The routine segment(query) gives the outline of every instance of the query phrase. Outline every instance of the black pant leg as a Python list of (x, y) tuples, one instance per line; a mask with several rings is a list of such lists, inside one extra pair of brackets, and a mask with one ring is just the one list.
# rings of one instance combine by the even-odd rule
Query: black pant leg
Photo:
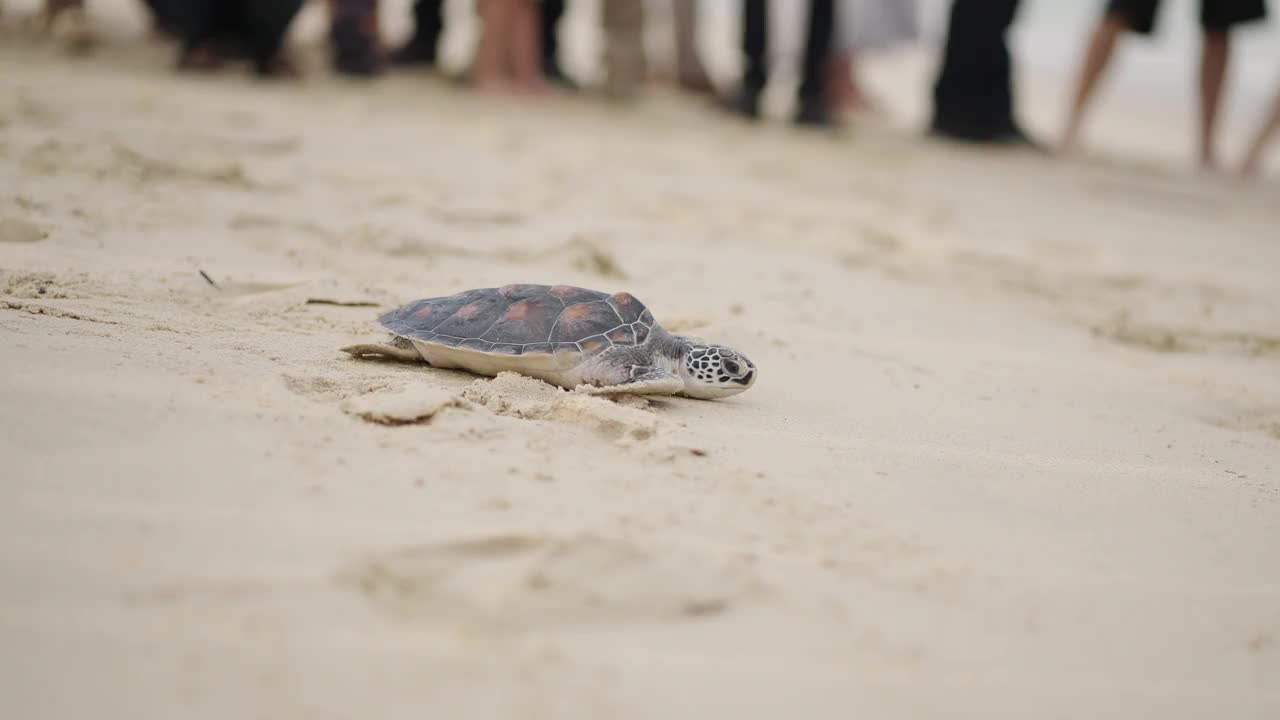
[(750, 91), (761, 91), (767, 83), (768, 69), (767, 49), (768, 43), (768, 9), (766, 0), (743, 0), (743, 25), (742, 48), (745, 58), (745, 65), (743, 81), (744, 88)]
[(413, 10), (415, 19), (414, 42), (420, 42), (434, 51), (443, 32), (444, 22), (444, 0), (416, 0)]
[(831, 46), (834, 28), (834, 0), (810, 0), (809, 16), (806, 43), (804, 51), (801, 86), (799, 90), (801, 98), (812, 101), (824, 99), (826, 92), (826, 70), (830, 61)]
[(147, 7), (152, 17), (154, 23), (158, 26), (168, 29), (176, 29), (176, 27), (171, 21), (173, 14), (169, 6), (172, 0), (144, 0), (144, 3)]
[(544, 69), (549, 70), (554, 67), (558, 67), (559, 55), (559, 47), (557, 31), (561, 19), (565, 11), (565, 0), (543, 0), (540, 9), (540, 43)]
[(222, 5), (222, 0), (183, 0), (169, 3), (169, 14), (181, 39), (182, 53), (187, 53), (199, 46), (212, 42), (220, 38), (225, 32), (225, 9)]
[(954, 0), (951, 10), (942, 67), (934, 89), (934, 129), (945, 134), (976, 140), (998, 139), (1016, 131), (1017, 126), (1013, 116), (1012, 66), (1005, 36), (1016, 15), (1019, 0)]
[(240, 4), (241, 17), (256, 70), (263, 75), (270, 72), (273, 61), (277, 58), (286, 35), (293, 20), (302, 7), (304, 0), (243, 0)]

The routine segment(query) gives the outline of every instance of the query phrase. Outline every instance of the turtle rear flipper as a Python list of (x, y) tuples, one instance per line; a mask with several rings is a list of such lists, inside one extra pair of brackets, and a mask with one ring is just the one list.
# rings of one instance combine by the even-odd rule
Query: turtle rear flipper
[(417, 363), (426, 361), (416, 348), (407, 340), (401, 337), (397, 337), (386, 343), (358, 344), (340, 348), (340, 350), (359, 358), (370, 356), (400, 361)]

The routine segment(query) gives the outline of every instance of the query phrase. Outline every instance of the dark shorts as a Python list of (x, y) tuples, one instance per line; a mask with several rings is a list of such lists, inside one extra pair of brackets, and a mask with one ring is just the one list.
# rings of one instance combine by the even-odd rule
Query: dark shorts
[[(1220, 30), (1227, 29), (1235, 25), (1259, 21), (1267, 17), (1266, 0), (1200, 0), (1201, 13), (1200, 18), (1201, 26), (1206, 30)], [(1157, 15), (1163, 0), (1108, 0), (1107, 13), (1125, 17), (1131, 31), (1142, 34), (1150, 34), (1154, 31)]]

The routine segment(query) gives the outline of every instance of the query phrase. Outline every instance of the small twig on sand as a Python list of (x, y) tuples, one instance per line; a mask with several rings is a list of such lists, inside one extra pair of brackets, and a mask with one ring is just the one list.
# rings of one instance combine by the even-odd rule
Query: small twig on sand
[(325, 298), (308, 298), (305, 304), (314, 304), (329, 305), (345, 307), (378, 307), (380, 303), (372, 301), (366, 301), (354, 300), (348, 301)]
[(213, 287), (216, 289), (221, 290), (220, 286), (203, 270), (199, 269), (198, 271), (201, 277)]

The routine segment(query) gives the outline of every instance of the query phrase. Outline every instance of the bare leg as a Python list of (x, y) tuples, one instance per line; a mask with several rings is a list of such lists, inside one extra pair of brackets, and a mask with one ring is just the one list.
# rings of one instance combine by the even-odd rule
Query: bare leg
[(1202, 169), (1215, 170), (1218, 166), (1215, 141), (1218, 114), (1229, 57), (1230, 45), (1230, 36), (1227, 30), (1210, 30), (1205, 32), (1200, 71), (1200, 164)]
[(489, 90), (505, 87), (505, 63), (511, 16), (509, 0), (480, 0), (478, 8), (482, 19), (482, 28), (474, 62), (471, 72), (471, 81), (477, 88)]
[(851, 53), (845, 52), (838, 52), (833, 54), (829, 64), (828, 75), (828, 93), (830, 104), (833, 110), (842, 110), (853, 104), (853, 97), (852, 62)]
[(830, 96), (830, 104), (833, 109), (872, 113), (876, 110), (875, 105), (863, 89), (859, 78), (857, 56), (854, 52), (842, 52), (834, 56), (831, 62), (828, 92)]
[(1269, 143), (1280, 130), (1280, 92), (1278, 92), (1273, 102), (1269, 117), (1265, 119), (1257, 134), (1251, 144), (1242, 169), (1242, 173), (1247, 176), (1253, 176), (1260, 172), (1264, 153)]
[(1072, 152), (1077, 146), (1085, 112), (1096, 90), (1098, 83), (1111, 60), (1116, 42), (1120, 34), (1128, 28), (1124, 18), (1118, 15), (1108, 14), (1097, 25), (1091, 37), (1076, 85), (1071, 112), (1061, 144), (1061, 152)]
[(512, 16), (508, 44), (512, 71), (517, 85), (521, 90), (529, 92), (542, 92), (547, 88), (543, 78), (541, 61), (539, 8), (533, 0), (501, 0), (512, 4)]

